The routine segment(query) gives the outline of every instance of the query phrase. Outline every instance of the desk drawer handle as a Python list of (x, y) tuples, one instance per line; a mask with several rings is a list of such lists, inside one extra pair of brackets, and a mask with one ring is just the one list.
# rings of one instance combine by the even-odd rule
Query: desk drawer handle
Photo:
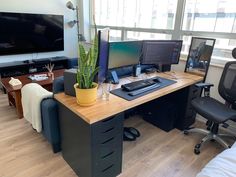
[(102, 155), (102, 159), (104, 159), (109, 156), (113, 154), (115, 152), (113, 151), (109, 153), (103, 156)]
[(107, 122), (113, 119), (115, 117), (113, 117), (109, 118), (101, 121), (103, 122)]
[(105, 144), (113, 140), (115, 138), (113, 137), (101, 143), (104, 144)]
[(103, 133), (107, 133), (113, 130), (115, 128), (113, 127), (111, 128), (110, 128), (102, 132)]
[(114, 164), (111, 165), (106, 168), (101, 171), (104, 172), (108, 170), (114, 166)]

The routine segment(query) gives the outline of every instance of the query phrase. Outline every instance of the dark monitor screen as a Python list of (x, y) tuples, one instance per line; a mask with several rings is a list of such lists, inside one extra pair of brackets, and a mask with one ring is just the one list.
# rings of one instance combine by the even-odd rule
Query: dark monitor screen
[(142, 47), (142, 41), (123, 41), (121, 42), (111, 42), (109, 46), (109, 65), (108, 67), (109, 69), (122, 67), (132, 65), (138, 64), (140, 60), (141, 51)]
[(180, 55), (182, 46), (182, 40), (157, 40), (155, 41), (145, 41), (143, 42), (142, 55), (142, 64), (154, 64), (158, 65), (163, 64), (178, 64), (179, 62)]
[(107, 28), (103, 29), (98, 31), (98, 46), (99, 50), (98, 55), (98, 64), (99, 68), (98, 77), (98, 81), (99, 83), (104, 81), (106, 77), (108, 68), (108, 63), (109, 45), (109, 29)]
[(4, 55), (19, 54), (39, 52), (59, 51), (64, 50), (64, 24), (63, 15), (55, 15), (37, 14), (15, 13), (0, 12), (0, 55)]

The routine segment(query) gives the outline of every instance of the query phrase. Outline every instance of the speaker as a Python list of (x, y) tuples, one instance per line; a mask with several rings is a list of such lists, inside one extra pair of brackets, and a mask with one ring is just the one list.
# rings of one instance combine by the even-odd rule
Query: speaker
[(67, 69), (69, 70), (65, 70), (64, 75), (64, 90), (65, 94), (72, 96), (73, 96), (77, 95), (75, 93), (74, 85), (76, 82), (77, 73), (77, 69)]

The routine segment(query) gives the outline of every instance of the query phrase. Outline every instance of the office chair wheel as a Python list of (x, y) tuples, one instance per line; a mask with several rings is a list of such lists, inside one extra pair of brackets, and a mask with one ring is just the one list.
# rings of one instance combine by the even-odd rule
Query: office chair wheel
[(195, 147), (195, 149), (200, 149), (201, 145), (202, 144), (196, 144)]
[(200, 149), (198, 148), (194, 148), (194, 153), (197, 155), (201, 154), (200, 153)]
[(184, 133), (183, 131), (184, 135), (188, 135), (189, 134), (188, 130), (184, 130)]

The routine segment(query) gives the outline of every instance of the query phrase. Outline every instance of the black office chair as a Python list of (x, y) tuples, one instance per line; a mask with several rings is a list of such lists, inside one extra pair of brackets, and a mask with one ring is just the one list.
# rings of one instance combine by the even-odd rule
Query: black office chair
[(228, 120), (236, 119), (236, 110), (234, 110), (230, 107), (236, 103), (236, 61), (232, 61), (234, 62), (229, 62), (225, 65), (220, 81), (218, 89), (219, 94), (223, 97), (227, 104), (222, 104), (222, 103), (210, 97), (210, 88), (214, 85), (205, 83), (196, 84), (197, 87), (204, 89), (204, 97), (197, 98), (192, 101), (192, 105), (196, 112), (207, 119), (207, 130), (196, 128), (190, 128), (184, 131), (184, 134), (187, 134), (191, 132), (200, 133), (206, 135), (201, 141), (200, 143), (195, 146), (194, 150), (195, 154), (199, 154), (201, 146), (205, 143), (211, 140), (214, 140), (220, 144), (225, 148), (230, 148), (230, 145), (221, 138), (226, 137), (236, 138), (232, 135), (226, 134), (218, 134), (218, 129), (220, 124), (224, 124)]

